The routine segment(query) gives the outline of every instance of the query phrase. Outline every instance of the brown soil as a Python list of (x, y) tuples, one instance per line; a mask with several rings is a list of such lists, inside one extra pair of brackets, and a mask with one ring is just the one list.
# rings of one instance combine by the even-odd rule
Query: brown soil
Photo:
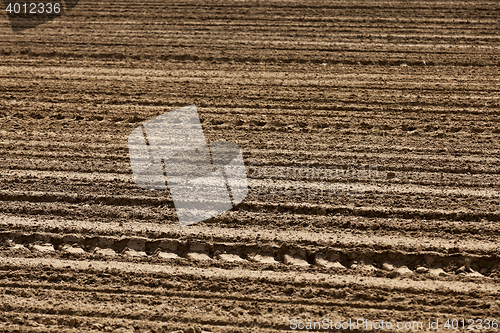
[[(498, 28), (498, 5), (491, 1), (392, 2), (380, 1), (313, 1), (307, 4), (281, 1), (195, 2), (147, 2), (80, 1), (72, 12), (38, 27), (13, 35), (3, 12), (0, 21), (0, 332), (100, 331), (105, 332), (265, 332), (290, 331), (290, 320), (317, 321), (326, 318), (336, 321), (362, 318), (374, 321), (423, 321), (440, 319), (441, 326), (448, 319), (500, 319), (500, 141), (500, 60)], [(242, 148), (252, 190), (244, 202), (225, 214), (191, 227), (179, 227), (169, 192), (144, 190), (133, 183), (126, 137), (143, 121), (190, 103), (197, 105), (207, 141), (232, 141)], [(283, 185), (317, 190), (319, 177), (294, 178), (290, 173), (276, 180), (262, 175), (267, 170), (308, 167), (373, 166), (379, 171), (372, 176), (328, 179), (328, 185), (348, 184), (365, 188), (363, 195), (331, 195), (327, 193), (258, 195), (257, 188), (268, 192)]]

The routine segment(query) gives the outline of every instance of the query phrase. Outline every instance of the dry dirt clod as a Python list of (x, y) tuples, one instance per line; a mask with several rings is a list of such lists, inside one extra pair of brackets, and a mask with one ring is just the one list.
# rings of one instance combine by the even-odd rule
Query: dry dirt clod
[(190, 260), (199, 261), (211, 261), (212, 259), (211, 257), (204, 253), (191, 252), (186, 255), (186, 258)]
[(44, 324), (50, 326), (56, 325), (56, 320), (48, 318), (47, 317), (44, 321)]
[(71, 318), (69, 321), (69, 326), (72, 327), (76, 327), (78, 326), (78, 322), (76, 318)]
[(478, 272), (471, 269), (471, 272), (465, 275), (468, 277), (477, 278), (484, 278), (485, 276)]
[(121, 327), (113, 331), (113, 333), (133, 333), (136, 331), (132, 328), (128, 327)]
[(135, 251), (137, 250), (127, 248), (127, 249), (124, 250), (123, 253), (125, 256), (134, 257), (147, 257), (147, 256), (146, 252), (142, 251)]
[(383, 270), (388, 271), (392, 271), (394, 270), (394, 266), (392, 264), (385, 262), (387, 263), (383, 263), (382, 268)]
[(103, 325), (99, 323), (95, 323), (91, 325), (91, 328), (97, 330), (101, 330), (103, 329)]
[(374, 266), (370, 264), (363, 264), (365, 265), (361, 265), (360, 267), (362, 270), (363, 271), (368, 273), (377, 271), (377, 268)]
[(160, 258), (165, 259), (177, 259), (180, 257), (177, 254), (169, 252), (159, 252), (155, 254)]
[(67, 246), (63, 246), (61, 249), (66, 252), (73, 254), (84, 254), (85, 252), (86, 251), (79, 247), (70, 246), (68, 244)]
[(413, 274), (413, 271), (411, 270), (406, 266), (402, 266), (398, 268), (397, 267), (396, 271), (398, 274), (399, 275), (409, 275)]
[(52, 244), (45, 244), (41, 245), (33, 245), (32, 248), (33, 251), (44, 252), (54, 252), (55, 250)]
[(250, 255), (249, 257), (252, 261), (261, 263), (266, 264), (278, 264), (278, 263), (273, 256), (263, 255), (258, 254), (254, 255)]
[(294, 287), (290, 285), (286, 285), (284, 291), (285, 294), (292, 294), (295, 290), (295, 288)]
[(345, 265), (344, 267), (340, 262), (336, 261), (333, 262), (319, 257), (315, 258), (315, 264), (322, 267), (334, 269), (345, 269)]
[(307, 267), (305, 266), (309, 266), (309, 263), (305, 260), (296, 256), (285, 255), (284, 258), (284, 263), (288, 265), (302, 266)]
[(334, 268), (341, 269), (345, 269), (345, 265), (344, 267), (340, 262), (337, 261), (333, 263), (331, 267)]
[(429, 271), (431, 275), (439, 277), (443, 277), (450, 276), (450, 274), (446, 272), (441, 268), (436, 268), (438, 269), (430, 269)]
[(201, 327), (197, 326), (193, 326), (195, 327), (189, 327), (188, 329), (184, 330), (184, 333), (201, 333), (202, 331)]
[(419, 274), (424, 274), (428, 272), (429, 270), (428, 268), (421, 266), (417, 268), (416, 271)]

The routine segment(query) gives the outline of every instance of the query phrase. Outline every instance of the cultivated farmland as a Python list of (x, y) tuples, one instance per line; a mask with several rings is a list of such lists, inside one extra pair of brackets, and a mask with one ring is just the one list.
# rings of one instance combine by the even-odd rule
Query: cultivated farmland
[[(81, 1), (71, 12), (43, 25), (13, 35), (4, 11), (0, 17), (0, 328), (4, 332), (114, 331), (119, 332), (289, 332), (291, 319), (302, 321), (365, 319), (375, 321), (419, 321), (440, 320), (440, 332), (446, 319), (500, 319), (500, 48), (499, 3), (492, 1), (236, 1), (151, 1), (144, 3), (125, 1)], [(133, 181), (127, 143), (128, 134), (142, 122), (191, 103), (197, 106), (207, 141), (229, 141), (241, 146), (251, 187), (248, 197), (234, 209), (197, 225), (180, 228), (169, 191), (142, 190)], [(335, 170), (325, 178), (321, 170)]]

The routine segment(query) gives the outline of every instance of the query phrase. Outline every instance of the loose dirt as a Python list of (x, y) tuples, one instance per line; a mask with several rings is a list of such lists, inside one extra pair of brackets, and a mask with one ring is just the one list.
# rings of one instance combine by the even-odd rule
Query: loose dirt
[[(4, 12), (0, 18), (0, 331), (7, 332), (291, 332), (290, 321), (350, 320), (395, 321), (440, 321), (440, 332), (447, 319), (500, 319), (500, 142), (500, 46), (498, 32), (498, 3), (477, 1), (405, 2), (369, 1), (314, 1), (302, 3), (279, 1), (162, 2), (82, 1), (68, 14), (36, 28), (12, 35)], [(180, 228), (169, 191), (143, 190), (133, 182), (127, 143), (128, 134), (144, 121), (191, 103), (197, 106), (207, 140), (235, 142), (242, 149), (251, 187), (248, 197), (233, 210), (193, 226)], [(347, 174), (320, 175), (323, 169), (357, 171)]]

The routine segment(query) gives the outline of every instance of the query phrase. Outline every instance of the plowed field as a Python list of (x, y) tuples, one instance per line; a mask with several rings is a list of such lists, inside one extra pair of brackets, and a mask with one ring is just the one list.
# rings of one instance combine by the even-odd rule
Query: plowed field
[[(457, 332), (444, 326), (447, 320), (474, 320), (475, 331), (499, 332), (500, 304), (500, 3), (493, 1), (198, 1), (81, 1), (70, 13), (38, 27), (13, 35), (4, 10), (0, 19), (0, 332), (293, 332), (291, 321), (306, 323), (328, 319), (334, 323), (360, 319), (382, 322), (423, 322), (423, 327), (411, 331), (429, 330), (429, 321), (439, 320), (438, 332)], [(169, 191), (142, 190), (133, 181), (127, 142), (128, 134), (142, 122), (191, 103), (197, 106), (207, 141), (235, 142), (242, 149), (251, 188), (246, 199), (231, 211), (193, 226), (180, 227)], [(340, 330), (371, 331), (368, 326)], [(334, 170), (326, 178), (323, 170)]]

